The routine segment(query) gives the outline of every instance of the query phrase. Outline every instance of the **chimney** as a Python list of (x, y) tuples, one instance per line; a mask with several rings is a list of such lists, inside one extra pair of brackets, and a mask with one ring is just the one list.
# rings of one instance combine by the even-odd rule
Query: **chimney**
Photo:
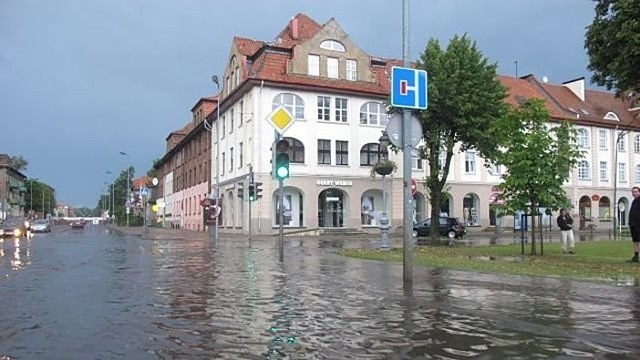
[(292, 38), (295, 40), (299, 39), (298, 38), (298, 19), (297, 17), (293, 17), (291, 21), (291, 30)]
[(568, 81), (563, 83), (563, 85), (573, 92), (581, 101), (585, 101), (585, 86), (584, 77), (581, 77), (576, 79)]

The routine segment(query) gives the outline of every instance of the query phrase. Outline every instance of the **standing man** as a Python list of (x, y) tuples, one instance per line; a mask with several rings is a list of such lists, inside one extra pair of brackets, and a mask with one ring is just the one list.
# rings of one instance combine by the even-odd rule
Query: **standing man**
[(571, 255), (575, 253), (575, 243), (572, 226), (573, 224), (573, 220), (570, 216), (565, 209), (561, 209), (560, 214), (557, 219), (557, 224), (561, 231), (561, 245), (562, 253), (567, 253), (567, 244), (568, 246), (568, 251)]
[(633, 201), (632, 202), (629, 213), (629, 222), (628, 220), (632, 240), (633, 244), (634, 255), (630, 261), (631, 262), (639, 262), (640, 242), (640, 187), (633, 187), (632, 190)]

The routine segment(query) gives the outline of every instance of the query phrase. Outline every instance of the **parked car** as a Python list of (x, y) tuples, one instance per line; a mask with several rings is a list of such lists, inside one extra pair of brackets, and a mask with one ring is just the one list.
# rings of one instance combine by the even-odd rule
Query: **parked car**
[(51, 226), (48, 220), (44, 219), (36, 219), (31, 225), (31, 229), (34, 233), (37, 232), (51, 232)]
[(26, 218), (17, 217), (13, 218), (9, 218), (4, 221), (0, 227), (0, 237), (5, 238), (11, 237), (16, 238), (20, 238), (27, 237), (30, 224)]
[(70, 227), (71, 225), (71, 229), (84, 229), (85, 225), (85, 224), (84, 220), (79, 220), (71, 222)]
[[(447, 217), (439, 217), (439, 236), (445, 236), (451, 239), (457, 238), (462, 238), (466, 231), (465, 225), (461, 220), (457, 218)], [(413, 227), (413, 237), (429, 236), (431, 227), (431, 219), (429, 218), (417, 223)]]

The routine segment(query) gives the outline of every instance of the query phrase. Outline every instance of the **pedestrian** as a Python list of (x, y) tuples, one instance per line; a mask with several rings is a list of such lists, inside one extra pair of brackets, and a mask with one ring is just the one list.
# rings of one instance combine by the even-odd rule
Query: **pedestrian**
[(565, 209), (561, 209), (560, 214), (557, 218), (557, 224), (561, 231), (561, 245), (562, 253), (567, 253), (567, 249), (570, 255), (575, 253), (575, 243), (572, 225), (573, 225), (573, 220), (570, 216)]
[(631, 239), (633, 244), (634, 255), (630, 261), (631, 262), (639, 262), (640, 240), (640, 187), (633, 187), (632, 192), (633, 200), (629, 212), (629, 222), (628, 220), (631, 235)]

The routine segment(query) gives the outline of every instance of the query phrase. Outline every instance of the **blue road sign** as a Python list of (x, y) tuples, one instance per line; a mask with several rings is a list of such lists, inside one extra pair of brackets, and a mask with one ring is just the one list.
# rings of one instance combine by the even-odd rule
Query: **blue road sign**
[(392, 67), (391, 82), (391, 105), (395, 107), (418, 109), (426, 109), (428, 104), (427, 97), (427, 72), (423, 70), (419, 70), (410, 68), (398, 67)]
[(148, 196), (149, 194), (149, 188), (147, 187), (141, 187), (140, 190), (140, 195), (143, 196)]

